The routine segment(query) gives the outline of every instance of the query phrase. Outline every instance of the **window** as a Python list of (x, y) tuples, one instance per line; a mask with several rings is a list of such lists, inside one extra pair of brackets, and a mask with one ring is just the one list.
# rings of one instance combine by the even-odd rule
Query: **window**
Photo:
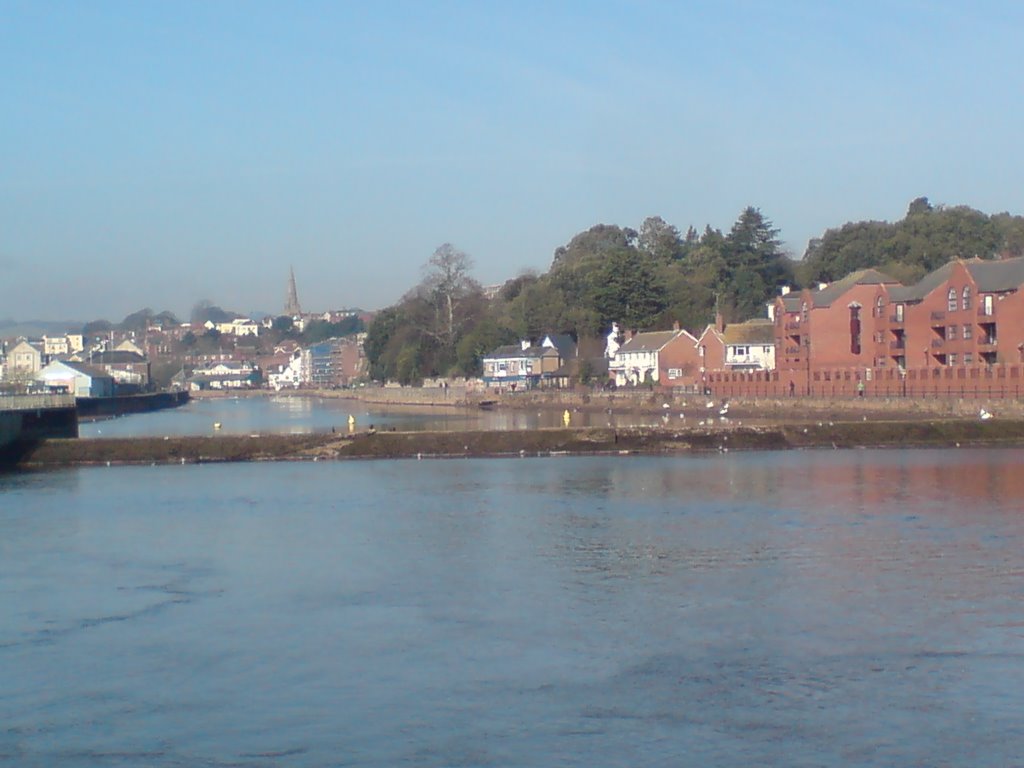
[(971, 307), (971, 289), (969, 285), (965, 285), (962, 291), (962, 310), (969, 310)]
[(964, 354), (964, 365), (969, 365), (973, 364), (973, 354), (968, 352)]
[(734, 349), (734, 356), (746, 356), (749, 354), (748, 347), (744, 346), (735, 346)]
[(950, 288), (948, 294), (947, 309), (951, 312), (956, 311), (958, 307), (958, 299), (957, 292), (955, 288)]
[(859, 355), (861, 352), (861, 334), (860, 305), (853, 304), (849, 306), (850, 312), (850, 350), (852, 354)]
[(896, 304), (896, 311), (895, 316), (897, 322), (903, 322), (904, 316), (904, 304)]
[(962, 329), (962, 338), (966, 340), (972, 338), (972, 324), (965, 324)]
[(955, 366), (957, 363), (957, 355), (954, 353), (952, 353), (947, 356), (947, 362), (948, 366)]
[(950, 325), (946, 327), (946, 331), (945, 338), (948, 340), (955, 340), (958, 336), (958, 327), (955, 325)]
[(668, 379), (676, 379), (681, 378), (682, 374), (681, 369), (677, 368), (669, 368), (668, 371)]

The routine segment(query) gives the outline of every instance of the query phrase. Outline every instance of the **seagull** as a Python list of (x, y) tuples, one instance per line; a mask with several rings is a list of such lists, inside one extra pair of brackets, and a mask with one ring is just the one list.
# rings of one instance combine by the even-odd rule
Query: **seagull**
[(664, 403), (662, 406), (663, 409), (669, 409), (670, 407), (670, 405), (668, 403)]
[(981, 408), (979, 415), (981, 420), (988, 420), (993, 418), (993, 414), (989, 412), (984, 408)]
[(709, 401), (705, 404), (707, 409), (711, 409), (714, 407), (715, 403), (713, 401)]

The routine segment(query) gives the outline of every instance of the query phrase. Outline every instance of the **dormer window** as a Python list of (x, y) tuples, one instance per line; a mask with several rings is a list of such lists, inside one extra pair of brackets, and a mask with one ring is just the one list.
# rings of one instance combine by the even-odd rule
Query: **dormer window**
[(969, 285), (965, 285), (962, 291), (962, 309), (966, 311), (971, 308), (971, 289)]
[(947, 310), (950, 312), (955, 312), (958, 307), (958, 299), (957, 292), (955, 288), (950, 288), (948, 293)]

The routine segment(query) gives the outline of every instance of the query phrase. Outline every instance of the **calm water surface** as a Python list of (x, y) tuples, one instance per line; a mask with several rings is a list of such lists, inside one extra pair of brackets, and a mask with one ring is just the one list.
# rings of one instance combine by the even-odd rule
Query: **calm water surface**
[(1024, 452), (980, 451), (797, 452), (706, 457), (402, 461), (83, 469), (0, 477), (0, 763), (15, 766), (816, 766), (1004, 766), (1024, 763)]
[[(493, 410), (416, 407), (389, 409), (352, 400), (310, 397), (267, 396), (194, 400), (180, 408), (80, 424), (80, 436), (86, 438), (104, 437), (187, 436), (219, 434), (286, 433), (298, 434), (347, 430), (349, 416), (354, 416), (358, 430), (370, 427), (401, 430), (524, 429), (562, 426), (562, 411), (557, 409), (535, 410)], [(572, 426), (606, 426), (621, 427), (692, 423), (718, 413), (704, 408), (704, 402), (689, 408), (689, 414), (681, 418), (679, 409), (661, 414), (648, 415), (620, 413), (572, 413)], [(214, 429), (214, 423), (222, 424), (219, 430)]]

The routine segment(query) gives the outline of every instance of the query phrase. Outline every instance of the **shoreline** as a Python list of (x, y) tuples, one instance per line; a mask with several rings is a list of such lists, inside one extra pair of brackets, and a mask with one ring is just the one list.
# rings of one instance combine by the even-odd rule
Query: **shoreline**
[[(976, 419), (982, 408), (1001, 418), (1024, 419), (1024, 401), (951, 398), (766, 398), (721, 400), (696, 394), (677, 394), (643, 390), (618, 390), (614, 392), (578, 390), (541, 390), (497, 394), (483, 390), (420, 388), (367, 387), (341, 390), (251, 390), (234, 393), (195, 393), (195, 400), (247, 397), (317, 398), (352, 401), (388, 409), (437, 409), (477, 411), (481, 402), (491, 402), (494, 410), (533, 410), (654, 415), (666, 411), (683, 412), (698, 418), (717, 411), (722, 403), (729, 402), (731, 418), (769, 420), (781, 423), (826, 420), (838, 421), (864, 418), (906, 421), (926, 419)], [(714, 404), (713, 410), (706, 407), (709, 402)]]
[(156, 438), (52, 439), (14, 445), (5, 457), (7, 466), (28, 469), (87, 466), (275, 461), (304, 461), (373, 459), (474, 458), (512, 458), (541, 456), (640, 455), (696, 455), (737, 451), (787, 450), (803, 449), (1024, 447), (1024, 420), (979, 420), (951, 419), (938, 420), (793, 423), (764, 427), (725, 426), (681, 428), (651, 427), (625, 428), (572, 428), (508, 431), (384, 432), (369, 431), (348, 435), (321, 433), (298, 435), (268, 435)]

